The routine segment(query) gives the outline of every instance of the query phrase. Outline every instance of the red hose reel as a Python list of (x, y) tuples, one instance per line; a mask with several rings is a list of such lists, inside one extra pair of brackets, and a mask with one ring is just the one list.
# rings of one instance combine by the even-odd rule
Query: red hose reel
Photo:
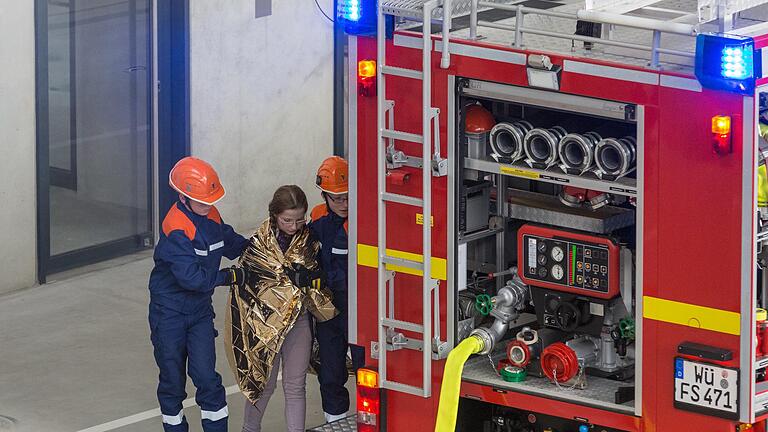
[(563, 383), (572, 379), (579, 373), (579, 364), (576, 352), (565, 344), (561, 342), (557, 342), (550, 345), (543, 350), (540, 361), (543, 374), (552, 381)]

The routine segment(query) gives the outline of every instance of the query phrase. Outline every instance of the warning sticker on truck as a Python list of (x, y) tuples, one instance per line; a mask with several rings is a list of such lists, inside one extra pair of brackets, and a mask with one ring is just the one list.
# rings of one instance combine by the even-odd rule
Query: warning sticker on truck
[(675, 358), (675, 390), (674, 403), (677, 408), (690, 410), (726, 418), (738, 419), (738, 370), (689, 360), (681, 358)]
[(514, 167), (506, 166), (501, 165), (499, 168), (500, 172), (503, 174), (519, 177), (534, 179), (538, 179), (541, 175), (536, 172), (527, 170)]
[[(424, 217), (423, 214), (419, 213), (417, 213), (416, 216), (416, 224), (419, 225), (423, 225), (424, 221)], [(434, 227), (434, 216), (430, 216), (430, 225)]]

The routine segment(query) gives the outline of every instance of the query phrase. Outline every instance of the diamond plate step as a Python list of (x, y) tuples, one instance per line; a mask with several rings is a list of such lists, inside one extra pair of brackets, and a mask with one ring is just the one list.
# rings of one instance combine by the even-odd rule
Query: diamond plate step
[(324, 424), (307, 430), (307, 432), (357, 432), (356, 416), (354, 414), (346, 418), (336, 421), (332, 423)]

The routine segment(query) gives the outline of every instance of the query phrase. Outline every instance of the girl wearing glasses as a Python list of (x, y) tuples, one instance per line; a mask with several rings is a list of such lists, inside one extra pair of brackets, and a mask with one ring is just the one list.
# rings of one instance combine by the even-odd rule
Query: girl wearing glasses
[(269, 205), (269, 217), (255, 232), (240, 259), (240, 264), (252, 274), (245, 286), (232, 288), (227, 313), (227, 353), (229, 362), (241, 390), (247, 398), (243, 432), (259, 432), (268, 401), (275, 390), (279, 368), (282, 363), (283, 388), (285, 395), (285, 411), (287, 430), (291, 432), (303, 432), (305, 428), (306, 400), (305, 386), (312, 341), (308, 312), (312, 314), (317, 322), (327, 321), (337, 314), (331, 300), (331, 293), (322, 287), (318, 256), (320, 245), (311, 236), (306, 224), (307, 201), (304, 192), (296, 185), (286, 185), (277, 189)]

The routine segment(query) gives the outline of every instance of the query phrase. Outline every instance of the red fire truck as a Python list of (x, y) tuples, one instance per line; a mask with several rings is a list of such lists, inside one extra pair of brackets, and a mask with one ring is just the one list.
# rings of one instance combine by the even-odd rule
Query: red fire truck
[[(474, 431), (643, 432), (764, 430), (768, 411), (768, 323), (763, 309), (768, 301), (763, 203), (764, 163), (759, 125), (761, 111), (766, 111), (768, 9), (765, 1), (685, 0), (492, 1), (488, 0), (379, 0), (375, 35), (349, 38), (350, 82), (349, 120), (350, 200), (350, 342), (365, 348), (368, 367), (358, 372), (357, 413), (346, 422), (361, 431)], [(354, 23), (364, 19), (366, 0), (339, 0), (339, 17)]]

